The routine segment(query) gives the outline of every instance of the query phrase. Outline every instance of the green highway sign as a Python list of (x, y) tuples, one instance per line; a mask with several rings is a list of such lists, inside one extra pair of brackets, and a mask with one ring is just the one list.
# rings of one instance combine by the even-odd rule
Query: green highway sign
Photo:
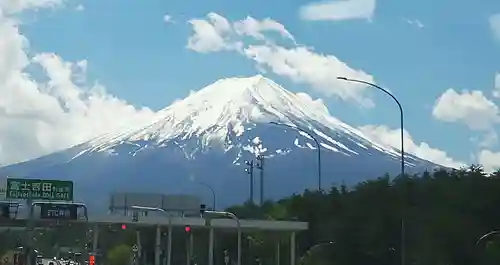
[(12, 178), (7, 178), (6, 199), (25, 199), (40, 200), (63, 201), (73, 201), (73, 181), (49, 180), (34, 179)]

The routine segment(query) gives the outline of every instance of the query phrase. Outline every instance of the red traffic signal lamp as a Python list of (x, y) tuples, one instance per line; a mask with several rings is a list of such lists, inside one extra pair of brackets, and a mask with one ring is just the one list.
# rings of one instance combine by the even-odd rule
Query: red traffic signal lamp
[(191, 227), (189, 226), (185, 226), (185, 228), (184, 229), (186, 233), (190, 233), (191, 231)]
[(126, 230), (127, 229), (127, 225), (126, 224), (122, 224), (121, 227), (122, 230)]

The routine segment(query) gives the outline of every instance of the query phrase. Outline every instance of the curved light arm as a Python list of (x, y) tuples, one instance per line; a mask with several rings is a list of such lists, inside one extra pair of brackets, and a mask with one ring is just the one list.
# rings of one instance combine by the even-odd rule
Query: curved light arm
[(310, 137), (311, 137), (318, 147), (320, 146), (319, 143), (315, 137), (309, 132), (299, 127), (293, 126), (288, 124), (275, 122), (270, 122), (270, 124), (281, 126), (287, 127), (306, 134)]
[(204, 211), (203, 216), (205, 216), (209, 218), (221, 217), (225, 217), (233, 219), (237, 224), (237, 229), (238, 239), (237, 245), (238, 249), (237, 254), (237, 265), (241, 265), (242, 244), (242, 239), (241, 224), (239, 218), (234, 214), (230, 212), (212, 211)]
[(485, 239), (493, 235), (499, 234), (500, 232), (500, 231), (496, 230), (495, 231), (491, 231), (482, 236), (477, 240), (476, 245), (479, 245), (480, 242)]
[(137, 206), (134, 206), (136, 205), (130, 207), (133, 209), (148, 211), (155, 211), (165, 213), (166, 211), (164, 209), (156, 207)]
[(346, 81), (360, 83), (365, 84), (372, 87), (376, 88), (383, 92), (389, 96), (395, 101), (399, 108), (402, 113), (403, 111), (403, 110), (402, 106), (397, 98), (391, 93), (388, 90), (381, 87), (375, 84), (361, 80), (354, 79), (350, 79), (345, 77), (337, 77), (337, 79)]
[(275, 122), (270, 122), (270, 124), (287, 127), (306, 134), (307, 135), (312, 138), (315, 143), (317, 147), (317, 152), (318, 172), (318, 191), (322, 192), (322, 181), (321, 162), (321, 146), (318, 140), (309, 132), (305, 130), (298, 127), (287, 124)]
[(299, 260), (298, 264), (303, 264), (304, 260), (305, 260), (306, 256), (310, 256), (312, 252), (316, 249), (327, 245), (334, 244), (337, 242), (331, 241), (327, 241), (329, 242), (324, 242), (316, 244), (309, 248), (305, 253)]
[(208, 188), (211, 192), (213, 197), (212, 206), (213, 210), (217, 209), (216, 208), (216, 194), (214, 190), (211, 186), (204, 182), (197, 182), (204, 186)]
[(159, 212), (163, 215), (167, 216), (169, 219), (169, 226), (171, 226), (172, 219), (172, 215), (167, 213), (167, 211), (161, 208), (155, 207), (137, 206), (136, 207), (135, 205), (130, 207), (133, 209), (147, 211)]
[(309, 249), (306, 251), (310, 253), (311, 252), (317, 248), (327, 245), (334, 244), (337, 242), (331, 241), (327, 241), (329, 242), (325, 242), (319, 243), (309, 248)]

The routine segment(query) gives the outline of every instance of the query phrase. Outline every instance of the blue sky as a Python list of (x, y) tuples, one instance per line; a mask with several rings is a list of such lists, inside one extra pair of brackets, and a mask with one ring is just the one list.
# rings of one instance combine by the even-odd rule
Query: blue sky
[[(332, 55), (351, 69), (365, 73), (351, 77), (366, 77), (391, 90), (401, 102), (405, 110), (406, 129), (413, 138), (415, 153), (430, 151), (420, 144), (424, 142), (435, 149), (445, 151), (455, 162), (482, 163), (489, 168), (500, 166), (500, 156), (496, 138), (499, 98), (495, 97), (495, 74), (500, 71), (500, 17), (500, 2), (491, 0), (479, 1), (385, 1), (365, 0), (327, 1), (322, 9), (314, 9), (317, 2), (296, 0), (254, 1), (163, 1), (157, 0), (135, 1), (91, 1), (25, 0), (40, 8), (36, 12), (29, 6), (15, 8), (0, 4), (8, 18), (19, 20), (20, 32), (29, 42), (29, 48), (24, 50), (29, 57), (42, 53), (53, 53), (68, 62), (83, 60), (89, 65), (85, 68), (88, 84), (97, 81), (105, 87), (108, 93), (138, 107), (143, 106), (156, 111), (168, 105), (176, 99), (186, 97), (190, 90), (197, 90), (221, 78), (257, 74), (256, 60), (236, 50), (223, 48), (213, 52), (202, 52), (187, 48), (188, 40), (194, 33), (192, 19), (207, 20), (207, 14), (212, 12), (232, 23), (251, 17), (258, 21), (268, 18), (282, 24), (293, 37), (296, 43), (270, 30), (266, 36), (273, 40), (275, 45), (291, 50), (301, 47), (320, 56)], [(363, 107), (353, 98), (338, 98), (337, 83), (316, 81), (313, 75), (300, 83), (289, 75), (274, 72), (268, 68), (266, 75), (293, 92), (308, 92), (312, 97), (324, 99), (332, 115), (354, 126), (370, 126), (381, 140), (392, 144), (399, 128), (397, 107), (387, 96), (373, 89), (364, 89), (362, 95), (374, 102), (374, 107)], [(247, 45), (253, 41), (248, 37), (237, 39)], [(89, 134), (82, 133), (79, 139), (67, 139), (67, 143), (82, 139)], [(306, 71), (310, 62), (305, 60), (300, 70)], [(44, 151), (54, 146), (45, 144), (39, 144)], [(333, 70), (332, 74), (343, 75), (349, 72), (339, 69), (338, 74)], [(169, 22), (164, 21), (165, 14), (171, 17)], [(346, 11), (342, 5), (351, 5)], [(310, 69), (319, 66), (311, 64)]]

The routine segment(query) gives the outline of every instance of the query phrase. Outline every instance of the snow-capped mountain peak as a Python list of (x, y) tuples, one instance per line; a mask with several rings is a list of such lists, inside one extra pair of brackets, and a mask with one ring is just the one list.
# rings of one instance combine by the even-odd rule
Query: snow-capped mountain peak
[(288, 114), (294, 114), (298, 116), (305, 116), (316, 115), (311, 110), (311, 106), (298, 95), (288, 91), (273, 81), (260, 75), (250, 77), (222, 79), (192, 94), (184, 100), (175, 103), (162, 111), (164, 116), (175, 115), (181, 120), (187, 117), (197, 117), (197, 120), (203, 120), (207, 122), (211, 125), (216, 124), (223, 125), (219, 122), (224, 121), (231, 117), (244, 121), (260, 121), (267, 120), (272, 116), (276, 116), (272, 118), (284, 118)]
[(206, 135), (206, 137), (224, 139), (227, 134), (228, 127), (238, 134), (244, 133), (243, 123), (264, 123), (272, 121), (291, 122), (314, 120), (329, 115), (327, 109), (322, 103), (313, 101), (307, 94), (296, 94), (288, 91), (273, 81), (260, 75), (250, 77), (222, 79), (198, 91), (191, 93), (187, 98), (175, 102), (158, 113), (159, 119), (147, 127), (119, 134), (110, 134), (91, 140), (90, 145), (94, 147), (99, 147), (125, 141), (154, 140), (160, 142), (181, 136), (186, 137)]

